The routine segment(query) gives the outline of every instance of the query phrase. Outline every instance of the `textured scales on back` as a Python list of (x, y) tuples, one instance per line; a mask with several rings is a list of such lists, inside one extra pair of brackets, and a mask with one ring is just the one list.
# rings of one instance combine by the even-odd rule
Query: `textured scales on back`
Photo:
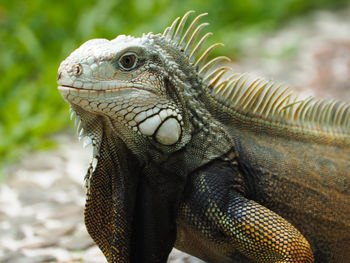
[(350, 257), (350, 150), (350, 103), (312, 98), (301, 99), (284, 84), (279, 85), (251, 75), (234, 73), (225, 63), (231, 61), (224, 55), (208, 60), (210, 52), (221, 44), (215, 44), (201, 51), (211, 33), (201, 34), (202, 29), (209, 24), (198, 22), (205, 14), (201, 14), (188, 24), (189, 11), (182, 18), (178, 18), (161, 34), (149, 33), (139, 37), (121, 35), (112, 40), (94, 39), (86, 42), (61, 63), (57, 79), (62, 96), (70, 105), (80, 138), (86, 138), (84, 145), (93, 144), (93, 158), (86, 175), (87, 196), (84, 217), (88, 232), (104, 254), (109, 263), (124, 262), (165, 263), (173, 246), (209, 262), (316, 263), (345, 263)]

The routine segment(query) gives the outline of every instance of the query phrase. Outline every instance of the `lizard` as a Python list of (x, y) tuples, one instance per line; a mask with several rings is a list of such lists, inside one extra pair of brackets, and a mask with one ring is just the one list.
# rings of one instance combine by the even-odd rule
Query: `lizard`
[(236, 73), (227, 65), (228, 57), (220, 56), (209, 59), (209, 54), (222, 43), (212, 44), (203, 51), (203, 47), (211, 33), (200, 33), (208, 24), (199, 20), (207, 13), (198, 15), (189, 23), (190, 10), (183, 17), (179, 17), (160, 34), (147, 33), (139, 37), (120, 35), (113, 40), (95, 39), (87, 41), (69, 55), (59, 66), (57, 81), (61, 95), (70, 105), (80, 138), (85, 140), (84, 146), (92, 144), (93, 157), (85, 177), (87, 195), (84, 215), (87, 231), (102, 251), (109, 263), (122, 262), (166, 262), (170, 251), (174, 247), (209, 262), (349, 262), (350, 248), (350, 103), (316, 98), (302, 98), (287, 86), (245, 73)]

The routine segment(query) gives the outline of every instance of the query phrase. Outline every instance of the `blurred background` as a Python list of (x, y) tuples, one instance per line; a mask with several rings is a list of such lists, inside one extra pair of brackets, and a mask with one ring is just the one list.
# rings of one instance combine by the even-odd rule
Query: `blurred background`
[[(232, 58), (232, 67), (238, 71), (248, 71), (274, 79), (286, 81), (306, 95), (316, 95), (341, 98), (350, 102), (350, 0), (229, 0), (190, 0), (154, 0), (150, 1), (98, 0), (55, 1), (51, 0), (10, 0), (0, 2), (0, 204), (0, 262), (91, 262), (104, 262), (102, 256), (98, 259), (84, 258), (88, 249), (99, 254), (86, 234), (81, 218), (84, 201), (84, 190), (80, 188), (90, 153), (82, 150), (75, 137), (73, 124), (69, 119), (68, 104), (63, 101), (57, 89), (56, 81), (57, 69), (61, 61), (80, 45), (91, 38), (114, 38), (120, 34), (131, 34), (138, 37), (147, 32), (161, 32), (177, 17), (189, 10), (194, 10), (198, 13), (209, 12), (205, 20), (211, 23), (207, 30), (214, 33), (208, 43), (223, 42), (225, 46), (216, 50), (214, 55), (225, 55)], [(182, 262), (181, 256), (175, 256), (173, 261)]]

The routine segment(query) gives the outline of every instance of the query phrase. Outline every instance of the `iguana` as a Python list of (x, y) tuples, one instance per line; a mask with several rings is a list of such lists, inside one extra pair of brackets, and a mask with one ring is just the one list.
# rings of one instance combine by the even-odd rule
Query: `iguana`
[(214, 44), (201, 53), (203, 45), (211, 33), (199, 34), (208, 23), (198, 23), (205, 14), (199, 15), (186, 27), (189, 12), (178, 18), (161, 34), (148, 33), (138, 38), (122, 35), (112, 40), (92, 39), (83, 44), (61, 63), (58, 72), (59, 92), (70, 105), (80, 135), (93, 145), (93, 158), (86, 175), (87, 197), (84, 215), (88, 232), (103, 252), (108, 262), (165, 262), (173, 246), (209, 262), (350, 262), (350, 103), (312, 98), (302, 99), (286, 87), (246, 74), (236, 74), (224, 63), (228, 58), (220, 56), (208, 61), (208, 54), (220, 44)]

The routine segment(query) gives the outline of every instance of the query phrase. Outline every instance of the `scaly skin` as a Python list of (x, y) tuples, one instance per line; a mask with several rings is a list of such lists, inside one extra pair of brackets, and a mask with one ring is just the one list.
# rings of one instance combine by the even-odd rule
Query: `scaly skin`
[(227, 60), (222, 56), (206, 63), (206, 56), (217, 44), (198, 56), (199, 51), (208, 34), (197, 41), (199, 31), (208, 24), (195, 25), (203, 15), (198, 16), (184, 32), (183, 28), (190, 11), (181, 20), (177, 19), (163, 34), (148, 34), (138, 38), (120, 36), (110, 41), (104, 39), (90, 40), (73, 52), (60, 66), (58, 76), (59, 89), (64, 99), (70, 104), (80, 135), (93, 145), (93, 159), (86, 175), (87, 196), (85, 219), (88, 232), (103, 252), (109, 262), (165, 262), (173, 246), (210, 262), (346, 262), (350, 255), (350, 105), (334, 101), (326, 102), (315, 99), (300, 100), (294, 94), (261, 79), (239, 74), (230, 73), (228, 78), (222, 76), (229, 70), (223, 65), (215, 69), (215, 64)]

